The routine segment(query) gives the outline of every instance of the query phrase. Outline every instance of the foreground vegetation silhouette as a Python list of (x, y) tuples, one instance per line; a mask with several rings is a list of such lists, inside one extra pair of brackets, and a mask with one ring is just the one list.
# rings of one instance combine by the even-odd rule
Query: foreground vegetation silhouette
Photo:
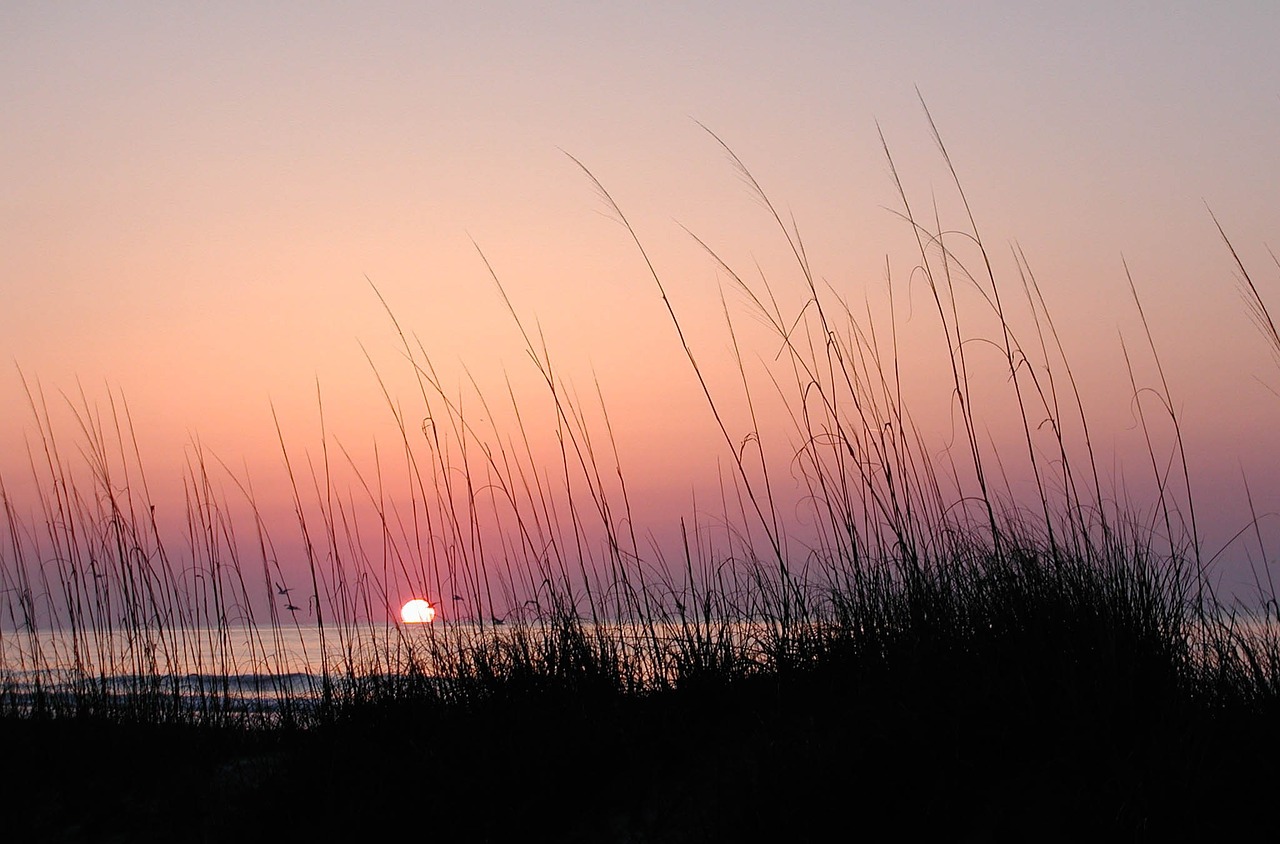
[[(1035, 277), (1019, 255), (1015, 283), (999, 280), (971, 214), (959, 233), (919, 219), (899, 182), (899, 196), (941, 334), (958, 439), (939, 461), (904, 403), (895, 325), (872, 325), (814, 277), (801, 241), (732, 151), (729, 158), (773, 217), (796, 262), (799, 308), (766, 281), (748, 282), (707, 246), (707, 252), (781, 349), (761, 388), (729, 322), (742, 393), (730, 403), (700, 364), (661, 276), (610, 194), (587, 173), (640, 249), (720, 433), (729, 463), (720, 514), (683, 523), (678, 548), (641, 550), (606, 414), (601, 431), (555, 373), (548, 351), (502, 294), (547, 391), (559, 442), (558, 466), (539, 467), (520, 406), (514, 436), (484, 430), (444, 386), (425, 353), (393, 320), (424, 405), (408, 412), (386, 391), (411, 500), (392, 505), (381, 474), (355, 473), (360, 500), (335, 493), (327, 443), (305, 477), (281, 436), (310, 582), (286, 584), (276, 548), (282, 527), (265, 524), (247, 482), (240, 511), (215, 491), (215, 467), (197, 458), (187, 479), (186, 536), (174, 541), (157, 522), (125, 408), (78, 406), (87, 476), (65, 455), (39, 384), (27, 393), (40, 434), (32, 464), (41, 489), (34, 521), (6, 491), (1, 569), (8, 645), (0, 690), (0, 783), (8, 829), (53, 841), (166, 839), (251, 840), (382, 832), (477, 840), (619, 841), (802, 840), (888, 831), (957, 840), (1212, 837), (1270, 830), (1280, 736), (1280, 642), (1274, 589), (1260, 590), (1261, 613), (1245, 617), (1217, 600), (1201, 549), (1171, 390), (1146, 332), (1158, 383), (1137, 406), (1159, 495), (1143, 512), (1121, 506), (1094, 459), (1087, 413)], [(477, 608), (469, 623), (414, 631), (387, 621), (383, 609), (401, 581)], [(1016, 442), (999, 447), (985, 441), (974, 339), (994, 348)], [(757, 415), (776, 396), (794, 427), (788, 467), (773, 465)], [(307, 671), (282, 662), (306, 598), (319, 638)], [(1253, 318), (1279, 353), (1280, 338), (1244, 264), (1231, 251)], [(802, 483), (803, 536), (784, 514), (792, 475)], [(1008, 472), (1016, 463), (1032, 480), (1030, 498), (1015, 496)], [(966, 315), (957, 288), (977, 293), (984, 313)]]

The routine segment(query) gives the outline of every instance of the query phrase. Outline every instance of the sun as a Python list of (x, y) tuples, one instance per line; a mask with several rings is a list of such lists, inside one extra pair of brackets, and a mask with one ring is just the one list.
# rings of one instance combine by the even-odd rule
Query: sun
[(437, 612), (428, 601), (421, 599), (414, 599), (407, 602), (401, 609), (401, 618), (404, 623), (432, 623)]

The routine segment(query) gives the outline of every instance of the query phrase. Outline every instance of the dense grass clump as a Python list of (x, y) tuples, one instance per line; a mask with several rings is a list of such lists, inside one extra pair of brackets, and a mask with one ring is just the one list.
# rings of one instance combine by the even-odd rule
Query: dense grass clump
[[(960, 234), (922, 224), (901, 191), (902, 213), (920, 249), (914, 275), (932, 294), (955, 425), (953, 447), (940, 453), (912, 420), (899, 370), (896, 325), (877, 327), (814, 277), (800, 240), (734, 156), (794, 255), (800, 304), (766, 281), (749, 283), (707, 247), (758, 322), (772, 330), (773, 368), (748, 365), (733, 319), (728, 320), (742, 396), (730, 403), (698, 359), (665, 285), (619, 206), (596, 184), (639, 248), (726, 447), (721, 514), (693, 513), (674, 546), (641, 547), (606, 414), (603, 440), (513, 308), (511, 312), (546, 389), (558, 446), (550, 469), (540, 464), (519, 405), (514, 434), (485, 433), (392, 316), (423, 405), (409, 411), (384, 388), (399, 434), (403, 485), (351, 462), (352, 492), (339, 494), (327, 440), (306, 475), (281, 434), (297, 525), (268, 525), (247, 481), (229, 472), (236, 499), (198, 451), (185, 482), (185, 527), (176, 541), (158, 519), (123, 403), (104, 415), (83, 400), (74, 406), (84, 463), (66, 456), (39, 384), (27, 391), (39, 434), (32, 451), (35, 502), (3, 496), (0, 700), (1, 787), (8, 829), (60, 840), (168, 840), (174, 825), (206, 841), (403, 831), (471, 840), (627, 841), (808, 840), (830, 831), (981, 840), (1186, 837), (1267, 830), (1280, 728), (1280, 650), (1274, 589), (1261, 615), (1245, 616), (1217, 602), (1202, 558), (1178, 420), (1140, 417), (1160, 492), (1143, 517), (1119, 507), (1093, 456), (1088, 416), (1035, 278), (1019, 255), (1014, 285), (999, 280), (971, 216)], [(387, 621), (387, 608), (403, 586), (470, 609), (466, 622), (418, 628)], [(997, 446), (986, 439), (975, 340), (992, 350), (1014, 441)], [(761, 421), (770, 402), (792, 426), (779, 453)], [(1261, 327), (1270, 326), (1265, 304), (1245, 272), (1250, 307)], [(280, 562), (287, 549), (306, 565), (302, 583)], [(1174, 406), (1152, 345), (1159, 386), (1160, 408)], [(960, 307), (962, 287), (981, 304), (976, 316)]]

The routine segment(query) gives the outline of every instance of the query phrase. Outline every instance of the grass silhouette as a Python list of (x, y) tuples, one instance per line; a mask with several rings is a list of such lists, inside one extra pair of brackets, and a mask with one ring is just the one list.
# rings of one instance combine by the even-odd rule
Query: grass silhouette
[[(1, 486), (5, 535), (0, 557), (5, 660), (0, 678), (1, 783), (9, 829), (60, 840), (166, 840), (175, 826), (210, 840), (380, 832), (565, 841), (695, 841), (915, 832), (953, 839), (1187, 837), (1268, 830), (1279, 724), (1280, 644), (1274, 587), (1259, 578), (1264, 614), (1245, 620), (1212, 594), (1174, 404), (1134, 283), (1130, 281), (1159, 386), (1144, 387), (1126, 346), (1132, 391), (1153, 394), (1168, 426), (1137, 405), (1159, 494), (1148, 517), (1123, 508), (1104, 487), (1076, 377), (1025, 256), (1013, 284), (998, 276), (937, 130), (933, 131), (967, 219), (957, 232), (919, 217), (888, 158), (939, 328), (960, 444), (938, 460), (904, 400), (897, 327), (863, 319), (812, 271), (801, 238), (730, 148), (717, 138), (791, 250), (800, 292), (745, 278), (700, 240), (755, 319), (773, 332), (775, 360), (762, 385), (725, 307), (742, 396), (726, 396), (703, 368), (642, 240), (603, 185), (582, 168), (632, 238), (660, 296), (730, 459), (716, 525), (697, 513), (681, 524), (679, 548), (641, 548), (608, 414), (583, 406), (489, 268), (546, 391), (559, 451), (546, 467), (512, 392), (513, 431), (499, 430), (488, 398), (459, 399), (387, 306), (421, 405), (406, 410), (374, 368), (398, 431), (403, 484), (361, 467), (323, 433), (319, 457), (300, 460), (277, 424), (297, 522), (268, 525), (249, 482), (197, 449), (185, 477), (185, 532), (175, 539), (159, 524), (126, 405), (113, 400), (105, 415), (82, 395), (73, 401), (78, 439), (69, 453), (39, 383), (23, 379), (39, 438), (31, 452), (39, 500), (19, 503)], [(469, 623), (409, 629), (385, 617), (400, 582), (473, 608)], [(973, 346), (994, 349), (1019, 454), (999, 453), (982, 434), (987, 361)], [(774, 464), (760, 417), (777, 401), (792, 424), (789, 467)], [(784, 511), (783, 475), (794, 468), (802, 483), (807, 534), (799, 538)], [(1249, 312), (1273, 346), (1276, 333), (1262, 296), (1232, 248)], [(286, 531), (306, 564), (306, 583), (289, 582), (280, 564)], [(1015, 496), (1005, 465), (1019, 459), (1031, 474), (1031, 497)], [(338, 480), (342, 460), (356, 481), (346, 490)], [(981, 314), (961, 305), (976, 290)]]

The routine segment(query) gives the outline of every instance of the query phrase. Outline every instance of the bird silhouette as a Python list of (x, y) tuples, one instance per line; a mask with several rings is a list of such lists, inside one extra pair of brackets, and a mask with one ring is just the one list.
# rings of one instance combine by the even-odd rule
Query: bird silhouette
[(297, 611), (301, 611), (301, 608), (291, 603), (287, 603), (285, 608), (286, 610), (295, 612)]

